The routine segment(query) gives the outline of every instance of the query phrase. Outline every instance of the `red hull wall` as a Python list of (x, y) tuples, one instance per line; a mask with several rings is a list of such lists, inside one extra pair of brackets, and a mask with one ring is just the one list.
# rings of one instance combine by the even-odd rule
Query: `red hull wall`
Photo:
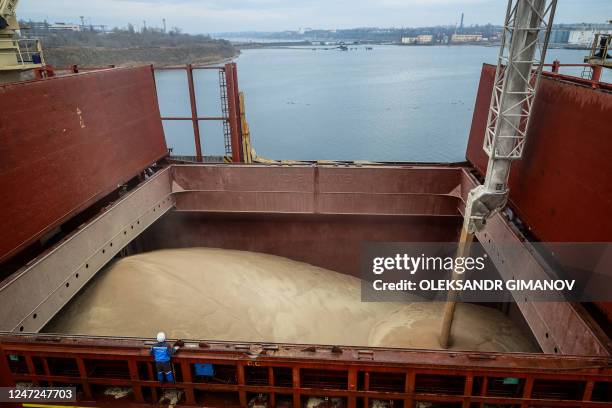
[[(528, 227), (535, 237), (544, 242), (612, 242), (612, 142), (612, 92), (544, 76), (538, 89), (523, 159), (513, 163), (509, 182), (510, 192), (510, 205)], [(495, 66), (483, 65), (466, 156), (482, 175), (486, 172), (488, 158), (482, 148), (495, 72)], [(598, 303), (598, 307), (612, 323), (612, 303)]]
[(0, 224), (6, 233), (0, 235), (0, 261), (7, 258), (115, 189), (167, 153), (157, 100), (153, 72), (149, 66), (135, 68), (106, 70), (30, 82), (0, 85), (0, 210)]
[[(612, 208), (612, 93), (604, 90), (595, 90), (585, 86), (545, 77), (540, 82), (523, 159), (513, 163), (509, 184), (511, 205), (535, 236), (543, 242), (612, 242), (612, 218), (609, 213)], [(482, 148), (495, 71), (495, 66), (484, 65), (477, 96), (466, 156), (481, 174), (485, 173), (488, 159)]]

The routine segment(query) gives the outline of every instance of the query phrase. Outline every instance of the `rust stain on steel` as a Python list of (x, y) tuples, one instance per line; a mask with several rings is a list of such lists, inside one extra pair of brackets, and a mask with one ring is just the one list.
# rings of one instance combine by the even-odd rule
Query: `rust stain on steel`
[(225, 65), (225, 70), (227, 93), (227, 99), (229, 120), (231, 139), (232, 161), (237, 163), (242, 161), (241, 152), (242, 141), (241, 140), (241, 128), (239, 125), (239, 120), (240, 114), (239, 109), (237, 76), (235, 63), (229, 63)]
[[(545, 353), (558, 353), (568, 355), (594, 355), (609, 356), (612, 351), (612, 342), (587, 313), (581, 305), (568, 302), (525, 302), (517, 296), (515, 300), (517, 305), (536, 340)], [(546, 279), (548, 275), (545, 270), (549, 268), (543, 259), (536, 258), (521, 233), (500, 214), (496, 214), (488, 220), (485, 230), (477, 232), (477, 238), (489, 254), (502, 278), (506, 279)], [(467, 191), (475, 187), (478, 183), (466, 172), (464, 177)]]
[[(612, 358), (608, 356), (565, 356), (537, 353), (516, 353), (428, 350), (393, 348), (339, 346), (340, 353), (332, 353), (330, 345), (311, 345), (284, 343), (263, 343), (182, 339), (191, 346), (182, 348), (176, 359), (188, 359), (236, 361), (259, 361), (296, 362), (303, 367), (307, 366), (334, 369), (334, 365), (343, 366), (349, 364), (356, 364), (380, 368), (398, 372), (407, 369), (406, 364), (410, 364), (413, 368), (430, 369), (434, 371), (439, 368), (463, 370), (498, 370), (506, 374), (526, 370), (545, 377), (554, 378), (565, 371), (568, 378), (581, 378), (585, 376), (612, 373)], [(48, 334), (26, 334), (22, 335), (2, 333), (0, 337), (0, 345), (5, 353), (22, 353), (43, 354), (52, 353), (60, 356), (93, 354), (110, 359), (143, 357), (147, 361), (151, 361), (149, 348), (154, 343), (154, 339), (77, 336)], [(251, 345), (261, 346), (266, 350), (254, 358), (249, 352)], [(369, 358), (364, 359), (363, 354), (369, 354)]]
[[(612, 174), (612, 128), (609, 123), (612, 116), (612, 88), (609, 84), (599, 83), (599, 89), (594, 89), (583, 81), (569, 82), (570, 77), (549, 75), (541, 80), (534, 108), (523, 159), (513, 163), (509, 181), (510, 195), (510, 205), (537, 238), (544, 242), (612, 242), (612, 218), (609, 213), (612, 203), (612, 190), (610, 186)], [(482, 148), (494, 77), (495, 67), (484, 64), (477, 96), (466, 156), (481, 174), (486, 173), (487, 157)], [(601, 311), (612, 321), (612, 303), (597, 303)], [(572, 259), (563, 259), (564, 263), (571, 265), (577, 262)]]
[(193, 68), (191, 64), (188, 64), (186, 67), (190, 104), (192, 125), (194, 133), (194, 140), (196, 152), (196, 157), (197, 161), (202, 161), (202, 157), (201, 140), (198, 117), (197, 104), (196, 97), (193, 74)]
[(0, 196), (0, 223), (8, 233), (0, 235), (0, 261), (6, 259), (136, 175), (149, 165), (167, 154), (151, 66), (107, 70), (52, 78), (47, 80), (0, 85), (0, 110), (4, 119), (0, 122), (0, 184), (4, 193)]
[[(283, 256), (359, 277), (359, 262), (363, 241), (453, 242), (457, 239), (461, 223), (458, 207), (462, 205), (461, 194), (464, 173), (460, 167), (438, 166), (353, 166), (341, 167), (311, 165), (303, 166), (173, 165), (172, 169), (177, 212), (167, 215), (138, 238), (137, 245), (146, 250), (165, 248), (203, 246), (254, 251)], [(182, 233), (175, 233), (178, 225)]]
[(167, 168), (158, 172), (112, 204), (108, 205), (105, 210), (41, 255), (30, 262), (5, 281), (0, 282), (0, 330), (13, 331), (37, 332), (102, 268), (133, 239), (173, 206), (173, 200), (170, 196), (171, 174)]
[[(594, 385), (610, 380), (610, 358), (558, 356), (514, 353), (483, 353), (371, 348), (341, 347), (335, 354), (329, 346), (308, 346), (293, 344), (268, 344), (189, 341), (173, 359), (175, 368), (181, 368), (175, 384), (162, 385), (154, 379), (149, 352), (152, 341), (145, 339), (117, 339), (28, 336), (1, 336), (0, 341), (0, 356), (13, 355), (26, 362), (12, 372), (0, 371), (0, 385), (11, 385), (16, 382), (64, 382), (67, 378), (83, 387), (85, 399), (97, 406), (105, 406), (105, 401), (91, 391), (93, 386), (129, 386), (134, 392), (133, 399), (122, 402), (129, 406), (155, 405), (157, 400), (143, 399), (145, 390), (156, 396), (159, 387), (171, 387), (185, 392), (185, 406), (202, 405), (202, 393), (208, 402), (215, 392), (233, 393), (234, 402), (223, 398), (210, 406), (247, 406), (248, 393), (259, 393), (274, 396), (283, 394), (294, 400), (294, 406), (300, 406), (303, 396), (347, 397), (347, 408), (356, 408), (358, 397), (402, 401), (412, 406), (414, 401), (426, 401), (474, 404), (479, 403), (517, 405), (608, 407), (609, 403), (592, 395)], [(212, 363), (229, 373), (230, 380), (216, 383), (194, 381), (191, 371), (194, 363)], [(509, 377), (519, 379), (525, 386), (513, 393), (503, 393), (487, 387), (487, 381)], [(372, 387), (367, 376), (387, 374), (399, 379), (400, 383)], [(255, 366), (268, 371), (267, 380), (253, 382), (247, 371)], [(52, 361), (58, 357), (78, 367), (78, 373), (68, 373)], [(275, 381), (275, 369), (289, 370), (290, 374), (280, 383)], [(564, 392), (566, 387), (581, 387), (585, 390), (574, 395)], [(483, 377), (480, 391), (471, 388), (476, 377)], [(46, 367), (44, 372), (38, 371), (32, 362), (34, 357)], [(96, 367), (111, 368), (104, 376), (95, 375)], [(460, 387), (454, 389), (444, 385), (451, 379)], [(358, 372), (367, 377), (364, 385), (358, 383)], [(248, 351), (258, 347), (264, 351), (254, 356)], [(7, 358), (1, 358), (0, 365), (8, 366)], [(86, 370), (85, 359), (94, 370)], [(306, 379), (315, 375), (316, 382)]]
[(177, 166), (173, 167), (178, 211), (259, 212), (283, 213), (403, 215), (459, 216), (461, 171), (460, 168), (427, 166), (402, 167), (398, 166), (357, 167), (353, 166), (340, 168), (320, 166), (271, 167), (263, 166)]
[[(612, 129), (609, 122), (612, 117), (612, 93), (546, 77), (541, 81), (536, 100), (523, 159), (513, 163), (509, 184), (511, 205), (537, 238), (547, 242), (612, 242), (612, 219), (609, 215), (612, 198), (610, 179), (612, 172)], [(493, 83), (495, 67), (484, 64), (479, 86), (466, 157), (483, 175), (486, 171), (487, 157), (482, 148)]]

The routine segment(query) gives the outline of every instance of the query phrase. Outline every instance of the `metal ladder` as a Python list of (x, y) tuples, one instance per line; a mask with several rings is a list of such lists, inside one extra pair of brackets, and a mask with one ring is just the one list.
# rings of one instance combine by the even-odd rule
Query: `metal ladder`
[(582, 71), (581, 74), (581, 78), (591, 80), (593, 76), (593, 70), (591, 66), (585, 66)]
[(229, 123), (229, 117), (227, 89), (226, 75), (225, 70), (221, 69), (219, 72), (219, 81), (220, 91), (221, 107), (222, 115), (224, 118), (223, 123), (224, 145), (225, 152), (226, 156), (231, 157), (232, 153), (231, 139), (231, 135)]

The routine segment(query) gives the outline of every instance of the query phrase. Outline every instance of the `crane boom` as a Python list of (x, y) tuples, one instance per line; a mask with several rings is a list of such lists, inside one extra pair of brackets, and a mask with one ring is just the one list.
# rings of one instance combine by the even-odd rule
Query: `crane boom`
[[(469, 248), (476, 232), (484, 229), (487, 219), (505, 206), (508, 198), (508, 180), (512, 161), (520, 159), (523, 153), (534, 100), (545, 58), (548, 42), (556, 8), (557, 0), (508, 0), (508, 3), (489, 112), (483, 147), (489, 158), (484, 183), (469, 192), (466, 203), (462, 231), (457, 256), (466, 256), (469, 252)], [(448, 348), (455, 306), (458, 293), (450, 291), (448, 295), (445, 311), (440, 342), (443, 348)], [(453, 271), (453, 280), (459, 277)]]

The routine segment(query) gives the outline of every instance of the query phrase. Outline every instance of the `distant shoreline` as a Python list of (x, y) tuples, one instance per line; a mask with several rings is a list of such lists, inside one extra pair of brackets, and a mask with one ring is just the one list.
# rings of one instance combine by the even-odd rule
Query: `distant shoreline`
[(44, 50), (46, 62), (55, 67), (66, 67), (77, 65), (82, 67), (123, 66), (150, 64), (161, 67), (176, 66), (188, 64), (209, 65), (221, 64), (232, 60), (241, 54), (237, 47), (228, 48), (215, 46), (215, 44), (205, 44), (200, 46), (162, 47), (147, 47), (117, 48), (69, 46), (61, 47), (51, 47)]
[[(500, 42), (477, 42), (455, 43), (441, 43), (419, 44), (404, 44), (396, 42), (376, 42), (330, 41), (324, 44), (321, 42), (301, 41), (254, 42), (232, 42), (233, 46), (241, 50), (245, 49), (301, 49), (304, 47), (322, 48), (323, 47), (337, 47), (343, 45), (350, 47), (364, 46), (365, 47), (385, 45), (405, 47), (416, 47), (449, 46), (455, 47), (466, 46), (473, 46), (496, 47), (500, 46)], [(590, 46), (584, 46), (561, 44), (549, 44), (550, 49), (590, 50)]]

